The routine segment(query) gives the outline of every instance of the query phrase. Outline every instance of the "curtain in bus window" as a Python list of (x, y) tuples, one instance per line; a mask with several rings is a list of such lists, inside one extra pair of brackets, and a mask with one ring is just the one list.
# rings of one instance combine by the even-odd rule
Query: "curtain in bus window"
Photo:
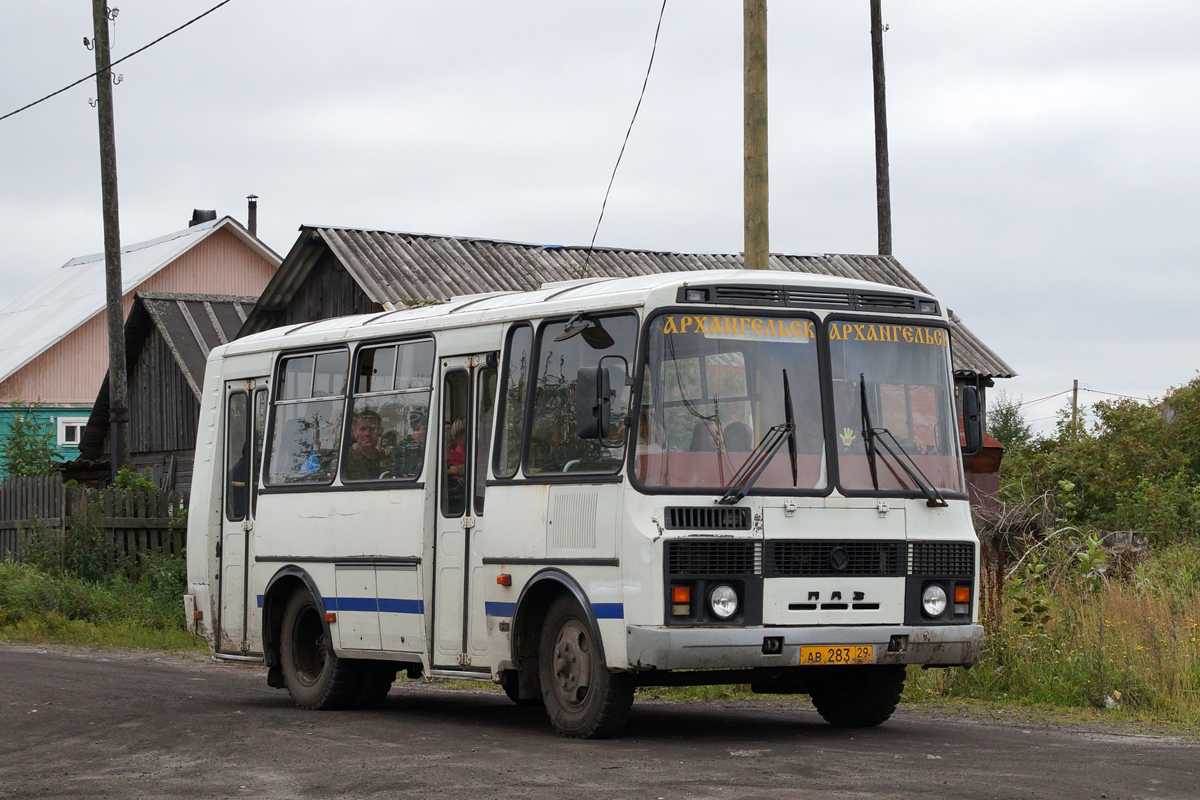
[(337, 469), (343, 417), (348, 355), (344, 350), (286, 358), (281, 367), (280, 387), (271, 439), (267, 484), (330, 483)]
[[(633, 314), (587, 317), (588, 326), (583, 332), (558, 342), (554, 338), (564, 331), (564, 321), (551, 322), (541, 328), (539, 335), (537, 372), (527, 468), (530, 474), (573, 472), (616, 472), (624, 458), (625, 427), (630, 391), (626, 379), (636, 347), (637, 317)], [(610, 374), (612, 433), (606, 441), (582, 440), (577, 437), (576, 408), (576, 387), (578, 371), (586, 367), (604, 367)]]
[(877, 445), (874, 480), (863, 440), (862, 397), (866, 396), (871, 425), (886, 444), (900, 451), (910, 469), (915, 466), (937, 489), (963, 491), (963, 478), (959, 459), (957, 427), (951, 392), (949, 333), (941, 327), (874, 322), (858, 323), (831, 321), (829, 327), (840, 482), (847, 490), (874, 490), (876, 481), (880, 490), (918, 491), (918, 487), (892, 455)]
[(354, 385), (355, 389), (343, 477), (344, 481), (390, 480), (411, 480), (419, 478), (424, 459), (434, 354), (433, 341), (422, 341), (362, 348), (359, 353)]
[(510, 330), (505, 367), (505, 387), (500, 399), (501, 408), (500, 413), (501, 418), (496, 472), (497, 477), (511, 477), (519, 470), (524, 429), (524, 415), (533, 338), (532, 329), (529, 325), (522, 324)]

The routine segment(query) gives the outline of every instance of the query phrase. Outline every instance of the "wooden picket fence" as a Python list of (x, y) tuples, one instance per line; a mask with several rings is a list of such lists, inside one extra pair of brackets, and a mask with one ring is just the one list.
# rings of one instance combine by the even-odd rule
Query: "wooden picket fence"
[(0, 481), (0, 560), (7, 558), (21, 559), (22, 546), (36, 530), (61, 537), (87, 526), (94, 526), (102, 537), (105, 560), (112, 569), (121, 564), (137, 564), (146, 553), (179, 558), (185, 553), (187, 493), (153, 490), (87, 489), (64, 486), (57, 475), (29, 478), (6, 478)]

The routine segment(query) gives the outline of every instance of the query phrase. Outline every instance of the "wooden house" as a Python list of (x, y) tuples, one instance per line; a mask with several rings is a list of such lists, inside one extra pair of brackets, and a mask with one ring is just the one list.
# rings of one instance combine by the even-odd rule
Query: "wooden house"
[[(0, 434), (7, 430), (12, 414), (21, 413), (21, 403), (39, 402), (57, 430), (59, 452), (66, 460), (77, 456), (81, 434), (108, 366), (104, 256), (98, 254), (72, 259), (23, 296), (0, 310)], [(136, 292), (177, 292), (257, 296), (271, 279), (280, 262), (279, 256), (228, 215), (145, 242), (122, 247), (122, 270), (125, 314), (129, 314)]]
[[(137, 292), (125, 326), (129, 396), (129, 467), (146, 472), (166, 491), (188, 491), (190, 487), (202, 387), (207, 358), (211, 349), (234, 339), (257, 298), (180, 293)], [(68, 473), (79, 477), (108, 476), (111, 453), (109, 438), (109, 380), (106, 373), (80, 441), (81, 459), (68, 467)]]
[[(676, 271), (742, 268), (742, 254), (677, 253), (627, 249), (570, 247), (336, 227), (302, 226), (300, 235), (260, 298), (239, 335), (245, 335), (275, 327), (346, 315), (374, 312), (420, 302), (486, 292), (534, 290), (542, 283), (592, 277), (618, 277)], [(893, 256), (820, 254), (793, 255), (771, 254), (770, 269), (860, 279), (923, 292), (930, 291)], [(1015, 377), (1014, 370), (982, 341), (951, 310), (952, 358), (957, 385), (978, 385), (983, 392), (997, 379)], [(989, 436), (984, 451), (965, 460), (972, 498), (979, 502), (995, 491), (1002, 446)]]

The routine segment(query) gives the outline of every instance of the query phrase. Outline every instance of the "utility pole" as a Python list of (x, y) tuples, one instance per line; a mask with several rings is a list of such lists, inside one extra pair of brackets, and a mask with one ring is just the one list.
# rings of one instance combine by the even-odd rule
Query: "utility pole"
[(872, 57), (873, 73), (876, 164), (878, 247), (879, 255), (892, 255), (892, 238), (887, 124), (883, 38), (884, 30), (882, 23), (881, 0), (870, 0)]
[(127, 436), (128, 394), (125, 350), (117, 178), (113, 105), (113, 84), (110, 61), (109, 28), (110, 13), (105, 0), (92, 0), (97, 92), (97, 103), (100, 149), (109, 357), (109, 399), (110, 443), (114, 478), (126, 461)]
[(1078, 379), (1073, 380), (1072, 401), (1071, 428), (1072, 435), (1075, 435), (1077, 431), (1078, 407)]
[(767, 65), (767, 0), (744, 0), (744, 268), (765, 270), (769, 268), (768, 184)]

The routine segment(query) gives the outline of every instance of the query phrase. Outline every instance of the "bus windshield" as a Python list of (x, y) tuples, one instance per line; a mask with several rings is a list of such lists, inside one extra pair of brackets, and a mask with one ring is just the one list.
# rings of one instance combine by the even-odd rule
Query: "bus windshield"
[(823, 432), (815, 321), (804, 316), (714, 315), (670, 313), (658, 316), (650, 322), (647, 361), (637, 425), (634, 468), (638, 482), (649, 488), (725, 489), (772, 427), (794, 421), (794, 441), (780, 448), (754, 485), (754, 491), (816, 491), (826, 487)]
[[(937, 489), (963, 492), (963, 478), (958, 453), (957, 425), (951, 397), (949, 335), (945, 328), (897, 323), (832, 321), (828, 325), (840, 486), (849, 491), (917, 491), (921, 488), (897, 459), (904, 459), (907, 466)], [(868, 418), (875, 452), (871, 457), (864, 439)], [(868, 408), (863, 412), (863, 397)]]

